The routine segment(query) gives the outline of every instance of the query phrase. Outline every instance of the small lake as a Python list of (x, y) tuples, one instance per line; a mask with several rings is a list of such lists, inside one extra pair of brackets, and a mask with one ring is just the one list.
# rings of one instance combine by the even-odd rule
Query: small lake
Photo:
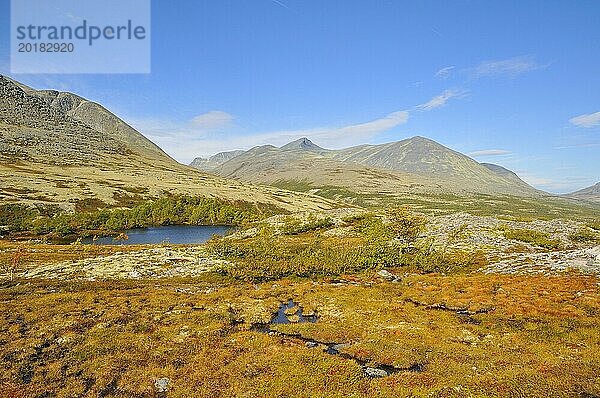
[(81, 241), (85, 244), (110, 245), (125, 245), (148, 244), (159, 244), (163, 243), (178, 244), (199, 244), (208, 241), (213, 235), (225, 236), (232, 228), (225, 226), (191, 226), (181, 225), (179, 226), (170, 226), (152, 227), (140, 229), (130, 229), (123, 232), (128, 236), (128, 240), (120, 240), (116, 241), (113, 236), (96, 238), (95, 242), (92, 238), (86, 238)]

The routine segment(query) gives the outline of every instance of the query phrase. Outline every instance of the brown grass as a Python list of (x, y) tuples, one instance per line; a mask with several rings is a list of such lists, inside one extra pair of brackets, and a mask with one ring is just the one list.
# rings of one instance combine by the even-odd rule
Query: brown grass
[[(168, 397), (344, 397), (461, 396), (488, 397), (590, 397), (600, 395), (600, 328), (597, 321), (600, 311), (598, 279), (577, 274), (550, 277), (534, 276), (469, 276), (405, 275), (401, 283), (387, 283), (370, 274), (343, 277), (352, 283), (285, 279), (258, 285), (234, 282), (210, 274), (201, 279), (136, 282), (28, 282), (0, 287), (0, 389), (5, 397), (59, 396), (153, 397), (155, 378), (170, 378)], [(417, 364), (423, 367), (423, 372), (403, 371), (381, 379), (368, 379), (356, 362), (306, 347), (301, 341), (249, 331), (251, 323), (268, 321), (280, 303), (291, 298), (319, 315), (318, 323), (278, 325), (277, 330), (327, 342), (348, 343), (344, 352), (374, 363), (406, 367)], [(457, 315), (456, 309), (464, 310), (472, 315)]]

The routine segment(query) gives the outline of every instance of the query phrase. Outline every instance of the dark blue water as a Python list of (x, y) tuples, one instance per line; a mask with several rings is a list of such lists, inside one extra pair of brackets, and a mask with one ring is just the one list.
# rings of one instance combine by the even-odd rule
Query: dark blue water
[(208, 241), (212, 236), (217, 235), (224, 236), (232, 227), (218, 226), (163, 226), (161, 227), (153, 227), (142, 229), (133, 229), (124, 231), (128, 238), (127, 240), (115, 240), (115, 237), (101, 237), (96, 239), (90, 238), (83, 239), (82, 243), (86, 244), (109, 245), (159, 244), (161, 243), (182, 244), (199, 244)]
[(297, 323), (317, 323), (317, 315), (303, 315), (303, 308), (298, 306), (294, 301), (290, 299), (287, 303), (281, 304), (277, 312), (271, 320), (271, 324), (287, 324), (291, 323), (286, 312), (286, 311), (290, 309), (297, 308), (295, 313), (289, 315), (297, 315), (298, 317)]

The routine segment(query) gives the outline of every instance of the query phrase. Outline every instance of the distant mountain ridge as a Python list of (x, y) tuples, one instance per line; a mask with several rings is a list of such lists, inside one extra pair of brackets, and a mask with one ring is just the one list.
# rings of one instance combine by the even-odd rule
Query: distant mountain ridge
[(189, 165), (200, 170), (207, 171), (211, 171), (227, 161), (232, 159), (244, 153), (244, 151), (236, 150), (237, 151), (222, 152), (212, 156), (208, 159), (200, 157), (195, 158)]
[(213, 171), (223, 164), (239, 156), (250, 152), (254, 154), (270, 150), (293, 151), (309, 151), (317, 153), (323, 153), (329, 151), (316, 145), (313, 142), (306, 138), (302, 138), (291, 142), (279, 148), (271, 145), (266, 145), (255, 147), (248, 151), (238, 150), (217, 153), (207, 159), (200, 157), (195, 158), (189, 165), (203, 171), (209, 172)]
[(260, 146), (241, 153), (237, 151), (233, 157), (220, 156), (221, 162), (217, 167), (213, 167), (210, 171), (218, 175), (256, 183), (274, 184), (280, 181), (301, 181), (315, 186), (336, 185), (348, 188), (366, 190), (370, 192), (409, 192), (417, 190), (433, 192), (508, 194), (526, 196), (534, 196), (542, 194), (519, 178), (514, 172), (497, 165), (479, 163), (465, 155), (450, 149), (428, 138), (418, 136), (400, 141), (377, 145), (362, 145), (339, 150), (328, 150), (320, 147), (305, 137), (278, 148), (271, 145)]
[(566, 195), (565, 196), (577, 199), (587, 200), (589, 201), (600, 202), (600, 182), (593, 185), (571, 193)]

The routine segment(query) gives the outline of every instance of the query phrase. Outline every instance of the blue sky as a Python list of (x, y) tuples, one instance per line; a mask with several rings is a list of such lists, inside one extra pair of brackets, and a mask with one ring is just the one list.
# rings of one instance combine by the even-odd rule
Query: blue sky
[[(533, 186), (560, 194), (600, 182), (600, 29), (597, 22), (600, 11), (599, 1), (327, 1), (265, 0), (239, 1), (157, 0), (152, 2), (152, 73), (137, 75), (11, 75), (18, 80), (37, 88), (51, 88), (72, 91), (106, 106), (152, 139), (178, 160), (187, 163), (193, 158), (231, 149), (244, 149), (267, 143), (280, 145), (305, 135), (323, 147), (336, 148), (365, 143), (381, 143), (421, 134), (482, 161), (496, 163), (512, 169)], [(0, 0), (0, 73), (9, 74), (9, 0)]]

